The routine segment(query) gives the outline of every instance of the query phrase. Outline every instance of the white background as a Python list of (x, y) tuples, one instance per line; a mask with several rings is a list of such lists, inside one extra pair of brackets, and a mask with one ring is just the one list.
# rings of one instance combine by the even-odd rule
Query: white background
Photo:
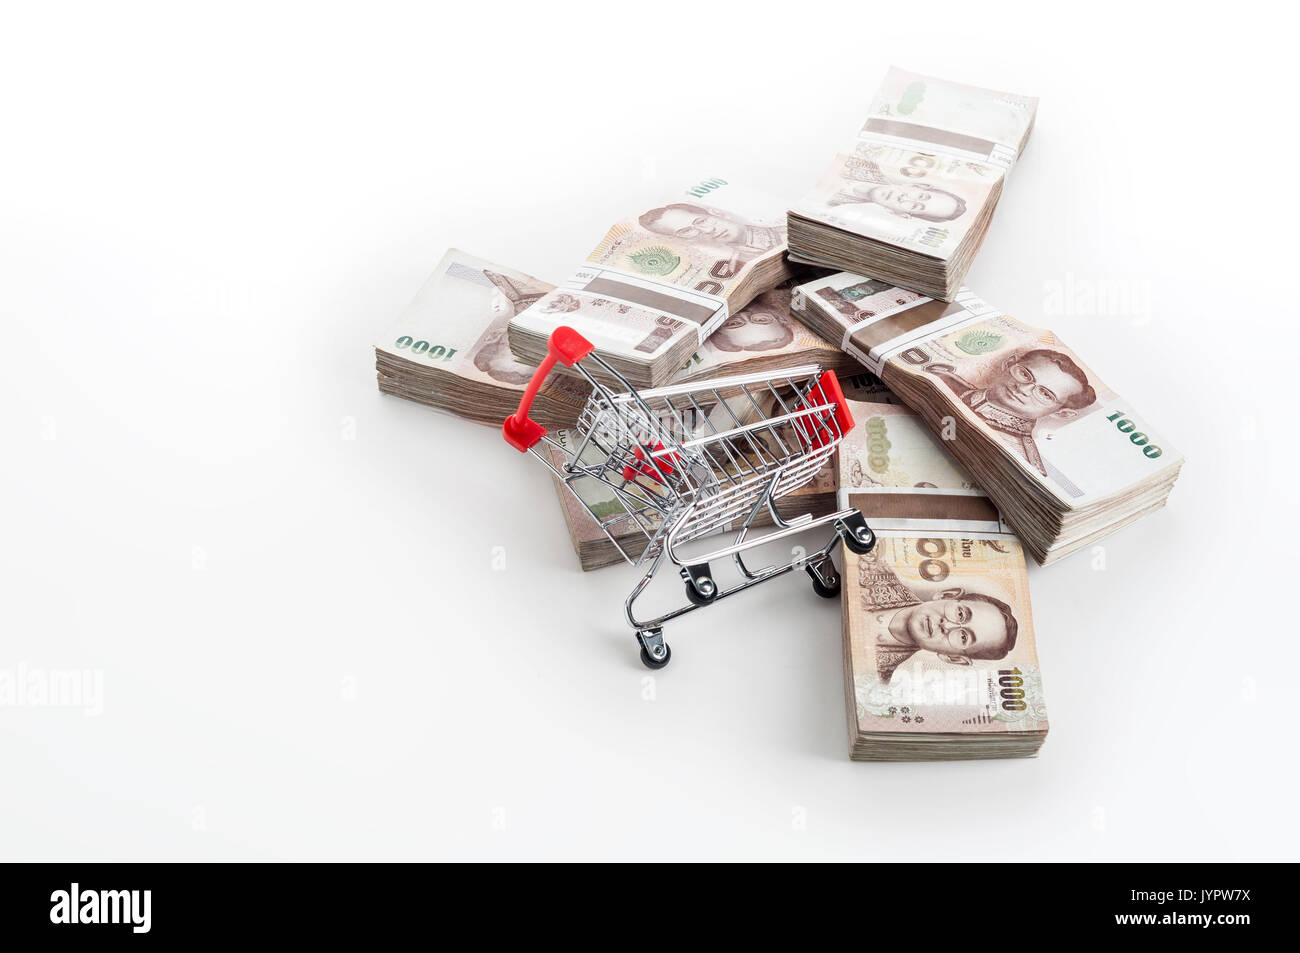
[[(1068, 859), (1297, 859), (1295, 731), (1295, 423), (1295, 42), (1267, 8), (1237, 3), (1199, 19), (1184, 5), (708, 4), (644, 4), (9, 4), (0, 19), (0, 384), (5, 455), (0, 468), (0, 671), (89, 669), (103, 676), (102, 713), (14, 704), (0, 708), (0, 854), (4, 859), (455, 858), (836, 858), (866, 861)], [(649, 685), (620, 611), (633, 569), (579, 572), (547, 475), (484, 428), (376, 393), (372, 347), (450, 245), (554, 281), (567, 275), (614, 220), (707, 175), (725, 175), (795, 200), (855, 132), (888, 64), (1041, 97), (1038, 124), (968, 281), (986, 299), (1030, 323), (1049, 324), (1189, 458), (1169, 506), (1088, 553), (1031, 573), (1034, 619), (1053, 728), (1037, 760), (948, 764), (861, 765), (847, 761), (838, 605), (815, 598), (803, 578), (775, 583), (669, 626), (674, 662)], [(1131, 306), (1048, 315), (1050, 289), (1067, 283), (1129, 294)]]

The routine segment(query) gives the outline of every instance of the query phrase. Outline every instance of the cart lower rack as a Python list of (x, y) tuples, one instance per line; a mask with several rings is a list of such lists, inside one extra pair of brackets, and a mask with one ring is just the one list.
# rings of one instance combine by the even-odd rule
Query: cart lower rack
[[(640, 644), (642, 662), (652, 669), (663, 668), (672, 656), (661, 631), (664, 622), (802, 567), (820, 596), (837, 597), (841, 583), (830, 555), (839, 539), (856, 553), (866, 553), (876, 544), (874, 535), (857, 509), (844, 509), (817, 518), (808, 512), (787, 520), (776, 508), (776, 501), (814, 479), (854, 424), (834, 372), (812, 365), (772, 374), (743, 375), (638, 392), (594, 351), (593, 345), (571, 328), (559, 327), (550, 335), (547, 355), (522, 396), (518, 411), (503, 422), (503, 436), (516, 450), (532, 452), (572, 491), (575, 480), (595, 479), (611, 490), (620, 507), (612, 516), (599, 514), (574, 492), (629, 564), (649, 566), (625, 602), (626, 616)], [(576, 426), (580, 439), (571, 447), (554, 440), (528, 416), (536, 392), (558, 362), (575, 369), (593, 388)], [(822, 549), (778, 565), (750, 568), (742, 555), (753, 548), (829, 523), (835, 530)], [(638, 619), (633, 606), (666, 560), (676, 566), (685, 583), (686, 604), (653, 618)], [(739, 526), (733, 541), (703, 554), (685, 553), (692, 541)], [(729, 557), (741, 573), (741, 581), (729, 588), (719, 587), (710, 564)], [(751, 536), (754, 520), (766, 509), (775, 527)], [(536, 445), (543, 441), (560, 452), (566, 462), (558, 468)], [(612, 392), (603, 381), (615, 380), (623, 391)]]

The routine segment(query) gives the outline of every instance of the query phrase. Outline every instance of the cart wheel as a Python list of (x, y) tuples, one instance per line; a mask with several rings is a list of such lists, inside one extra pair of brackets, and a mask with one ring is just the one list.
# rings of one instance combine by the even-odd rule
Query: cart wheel
[(863, 555), (871, 551), (876, 543), (875, 534), (860, 517), (855, 521), (847, 521), (841, 533), (842, 538), (847, 547), (857, 555)]
[(654, 670), (662, 669), (668, 664), (671, 659), (671, 649), (665, 642), (663, 646), (664, 652), (662, 659), (653, 659), (643, 644), (640, 649), (640, 655), (642, 663), (648, 668)]
[(716, 585), (712, 585), (710, 592), (706, 595), (700, 592), (692, 582), (688, 581), (685, 585), (686, 594), (689, 601), (696, 606), (705, 606), (711, 604), (717, 597), (717, 590)]
[(829, 585), (823, 582), (811, 565), (805, 569), (812, 580), (814, 590), (819, 596), (829, 599), (839, 598), (841, 590), (841, 579), (832, 564), (826, 571), (833, 582)]
[(715, 601), (719, 592), (717, 584), (711, 573), (710, 567), (706, 564), (682, 567), (681, 575), (684, 580), (687, 598), (694, 606), (703, 606), (708, 605)]

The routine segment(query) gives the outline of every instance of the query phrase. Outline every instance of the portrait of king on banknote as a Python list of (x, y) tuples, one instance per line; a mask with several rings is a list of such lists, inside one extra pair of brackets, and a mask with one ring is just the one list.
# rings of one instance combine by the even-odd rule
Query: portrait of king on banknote
[(730, 277), (738, 272), (743, 265), (786, 243), (786, 229), (784, 225), (761, 225), (730, 212), (691, 203), (673, 203), (652, 209), (639, 216), (638, 223), (643, 230), (691, 245), (700, 250), (716, 251), (718, 262), (713, 274), (718, 277)]
[[(833, 207), (868, 205), (903, 219), (917, 219), (930, 222), (948, 222), (959, 218), (967, 212), (967, 201), (953, 190), (940, 187), (925, 179), (892, 178), (884, 172), (875, 157), (880, 156), (880, 150), (859, 145), (856, 156), (846, 159), (842, 172), (842, 183), (839, 189), (825, 201), (827, 205)], [(917, 159), (932, 163), (932, 157), (912, 153), (909, 166), (904, 166), (904, 175), (910, 167), (916, 175), (915, 164)]]
[[(882, 683), (889, 683), (898, 668), (919, 652), (927, 652), (948, 665), (969, 666), (975, 660), (987, 661), (1005, 658), (1015, 646), (1020, 623), (1010, 605), (998, 596), (923, 578), (905, 583), (886, 561), (883, 546), (880, 553), (860, 556), (857, 561), (858, 587), (867, 630), (873, 638), (877, 672)], [(973, 545), (992, 545), (984, 540)]]
[[(755, 351), (774, 351), (790, 345), (795, 340), (796, 326), (788, 311), (788, 307), (780, 307), (763, 300), (769, 296), (774, 296), (779, 292), (769, 292), (767, 296), (760, 297), (749, 307), (729, 317), (706, 343), (730, 354)], [(784, 297), (787, 302), (789, 297), (787, 292)]]
[[(1038, 347), (1014, 352), (989, 370), (978, 385), (964, 374), (973, 370), (975, 361), (961, 361), (955, 364), (938, 362), (927, 365), (925, 370), (939, 379), (990, 428), (1009, 440), (1009, 447), (1043, 475), (1048, 475), (1033, 433), (1040, 421), (1072, 419), (1096, 403), (1097, 395), (1084, 370), (1076, 361), (1060, 350)], [(983, 339), (977, 335), (969, 337), (968, 347), (978, 350)]]

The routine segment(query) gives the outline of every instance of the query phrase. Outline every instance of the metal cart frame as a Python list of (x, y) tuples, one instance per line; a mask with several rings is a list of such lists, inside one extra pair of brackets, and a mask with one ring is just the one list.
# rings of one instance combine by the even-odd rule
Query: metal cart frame
[[(776, 509), (776, 501), (814, 479), (854, 424), (834, 372), (812, 365), (769, 374), (740, 375), (637, 392), (616, 369), (594, 352), (594, 346), (570, 327), (559, 327), (549, 337), (548, 354), (522, 396), (518, 411), (503, 422), (503, 437), (516, 449), (533, 453), (575, 494), (629, 564), (649, 566), (625, 601), (625, 613), (641, 647), (641, 659), (649, 668), (663, 668), (672, 656), (661, 630), (665, 622), (794, 570), (806, 569), (819, 596), (838, 597), (841, 582), (830, 555), (839, 540), (860, 554), (875, 546), (874, 535), (857, 509), (842, 509), (817, 518), (809, 512), (788, 520)], [(578, 445), (570, 448), (548, 437), (546, 430), (527, 416), (536, 393), (557, 362), (576, 370), (593, 388), (577, 422)], [(830, 523), (836, 529), (822, 549), (782, 564), (753, 569), (742, 558), (746, 551)], [(685, 582), (687, 604), (652, 618), (638, 619), (633, 607), (667, 559)], [(622, 510), (603, 518), (572, 488), (575, 480), (595, 479), (611, 490)], [(683, 545), (740, 523), (734, 541), (701, 555), (684, 555)], [(718, 586), (710, 564), (729, 556), (739, 571), (742, 581), (727, 589)], [(766, 507), (774, 524), (770, 531), (751, 536), (754, 520)], [(568, 462), (557, 468), (537, 445), (541, 441), (558, 450)], [(645, 540), (644, 550), (633, 552), (619, 536)], [(605, 379), (616, 381), (622, 392), (610, 390)]]

